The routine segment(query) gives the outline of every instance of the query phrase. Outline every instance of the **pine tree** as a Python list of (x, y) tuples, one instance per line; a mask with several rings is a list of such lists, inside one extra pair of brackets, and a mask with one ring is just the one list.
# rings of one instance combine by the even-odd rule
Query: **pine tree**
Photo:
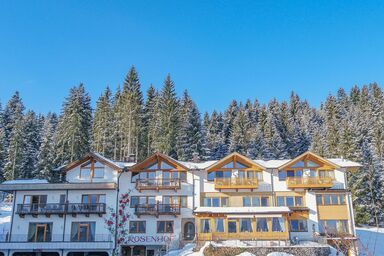
[(22, 147), (20, 169), (16, 171), (18, 174), (18, 178), (25, 178), (29, 179), (32, 178), (36, 178), (40, 175), (36, 172), (37, 168), (38, 154), (40, 146), (40, 130), (38, 117), (36, 115), (33, 111), (28, 111), (25, 116), (23, 121), (22, 142)]
[(48, 113), (43, 125), (41, 135), (41, 142), (39, 150), (38, 157), (37, 165), (35, 173), (36, 178), (43, 179), (47, 179), (51, 181), (58, 181), (57, 173), (53, 171), (55, 167), (55, 147), (54, 143), (55, 139), (55, 133), (58, 121), (57, 115), (54, 113)]
[(231, 133), (230, 131), (229, 151), (232, 152), (237, 152), (241, 154), (246, 155), (247, 154), (247, 150), (249, 146), (250, 134), (249, 128), (250, 126), (248, 118), (244, 108), (241, 103), (233, 123)]
[(61, 115), (59, 119), (57, 130), (57, 134), (55, 143), (56, 147), (56, 157), (55, 162), (58, 166), (81, 158), (90, 151), (92, 116), (92, 112), (90, 102), (90, 97), (81, 83), (78, 87), (71, 88), (68, 96), (63, 103)]
[(98, 99), (92, 125), (92, 129), (93, 139), (92, 146), (93, 150), (100, 153), (104, 156), (109, 158), (113, 158), (113, 124), (112, 99), (112, 93), (108, 86), (102, 95)]
[(178, 159), (184, 161), (191, 160), (195, 158), (199, 159), (203, 159), (205, 155), (204, 151), (203, 133), (200, 114), (195, 103), (191, 99), (187, 91), (185, 91), (182, 99), (180, 105), (180, 129), (178, 133), (177, 149), (177, 153)]
[(3, 172), (4, 166), (6, 162), (7, 150), (5, 140), (5, 129), (4, 124), (3, 111), (1, 103), (0, 104), (0, 181), (1, 183), (4, 179), (4, 174)]
[(139, 158), (141, 160), (151, 155), (154, 151), (154, 146), (153, 144), (155, 135), (156, 127), (156, 115), (157, 111), (156, 107), (158, 100), (158, 93), (151, 84), (147, 91), (146, 100), (144, 110), (143, 120), (142, 135), (143, 133), (142, 140), (142, 148), (141, 146), (142, 151)]
[(177, 157), (176, 146), (176, 141), (178, 136), (179, 126), (179, 114), (180, 116), (179, 107), (179, 102), (176, 96), (175, 90), (174, 83), (171, 79), (170, 75), (168, 74), (164, 82), (163, 88), (159, 97), (159, 103), (158, 110), (159, 108), (157, 130), (156, 128), (155, 136), (154, 147), (156, 151), (166, 154), (172, 157)]
[(120, 141), (118, 151), (117, 160), (126, 161), (130, 159), (133, 155), (137, 160), (139, 152), (139, 146), (142, 138), (141, 133), (143, 113), (143, 98), (141, 90), (141, 86), (139, 80), (138, 75), (134, 67), (131, 67), (126, 77), (123, 85), (123, 89), (116, 103), (116, 109), (119, 123), (117, 127)]

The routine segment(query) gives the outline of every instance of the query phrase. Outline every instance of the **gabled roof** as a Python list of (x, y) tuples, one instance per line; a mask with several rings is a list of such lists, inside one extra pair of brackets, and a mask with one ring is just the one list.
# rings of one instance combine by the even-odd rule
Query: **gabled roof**
[(106, 165), (115, 170), (121, 171), (123, 168), (123, 166), (119, 165), (113, 161), (105, 157), (98, 153), (90, 152), (82, 158), (78, 160), (72, 162), (62, 167), (60, 167), (60, 170), (66, 172), (92, 159), (93, 159), (97, 161)]
[(238, 160), (241, 162), (247, 163), (248, 164), (252, 166), (253, 168), (256, 167), (256, 168), (264, 170), (266, 168), (262, 165), (236, 152), (235, 152), (233, 153), (232, 153), (220, 160), (214, 163), (206, 168), (207, 171), (211, 171), (211, 170), (216, 168), (226, 163), (233, 158), (234, 161)]
[(177, 167), (174, 169), (184, 170), (188, 170), (190, 169), (181, 162), (174, 159), (173, 158), (161, 153), (157, 152), (156, 152), (141, 162), (134, 165), (129, 168), (131, 170), (142, 170), (147, 167), (151, 164), (155, 162), (163, 161)]
[(285, 163), (278, 167), (278, 169), (283, 169), (292, 165), (301, 160), (305, 159), (309, 157), (313, 157), (314, 158), (318, 161), (330, 166), (334, 168), (340, 168), (340, 166), (328, 160), (309, 151), (308, 151)]

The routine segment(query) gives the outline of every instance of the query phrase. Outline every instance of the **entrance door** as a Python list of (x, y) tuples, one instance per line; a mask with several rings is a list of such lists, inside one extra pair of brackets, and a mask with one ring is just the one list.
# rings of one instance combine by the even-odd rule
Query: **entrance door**
[(145, 256), (155, 256), (155, 250), (151, 249), (149, 250), (147, 250), (147, 255)]
[(195, 225), (191, 222), (187, 222), (186, 224), (185, 222), (184, 229), (184, 240), (193, 240), (195, 236)]

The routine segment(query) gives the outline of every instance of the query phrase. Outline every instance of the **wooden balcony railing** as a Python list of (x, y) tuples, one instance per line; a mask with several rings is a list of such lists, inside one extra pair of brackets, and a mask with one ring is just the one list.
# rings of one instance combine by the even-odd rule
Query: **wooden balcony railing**
[(172, 215), (177, 216), (175, 215), (180, 215), (180, 205), (178, 204), (145, 204), (141, 205), (136, 205), (135, 208), (135, 213), (137, 216), (144, 215), (153, 215), (157, 217), (157, 216), (162, 215)]
[(214, 182), (215, 186), (215, 189), (220, 189), (218, 190), (225, 189), (257, 189), (258, 187), (258, 182), (257, 178), (246, 178), (232, 177), (230, 178), (215, 178)]
[(333, 186), (333, 182), (332, 178), (328, 177), (321, 177), (323, 178), (317, 177), (300, 177), (302, 178), (296, 177), (287, 177), (286, 182), (288, 188), (330, 188)]
[(101, 215), (106, 213), (106, 203), (93, 203), (89, 204), (83, 203), (63, 203), (65, 204), (57, 203), (48, 203), (44, 204), (17, 204), (16, 214), (19, 214), (20, 216), (29, 215), (47, 215), (56, 214), (60, 215), (67, 214), (97, 214)]
[(181, 180), (179, 179), (139, 179), (137, 180), (136, 181), (136, 189), (140, 191), (143, 190), (176, 190), (181, 188)]

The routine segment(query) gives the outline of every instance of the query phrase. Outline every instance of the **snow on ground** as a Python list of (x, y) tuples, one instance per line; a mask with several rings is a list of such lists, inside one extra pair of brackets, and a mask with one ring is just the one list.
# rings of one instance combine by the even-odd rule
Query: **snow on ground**
[(293, 255), (288, 253), (280, 252), (273, 252), (271, 253), (270, 253), (266, 256), (295, 256)]
[(363, 230), (373, 232), (384, 233), (384, 228), (381, 228), (364, 225), (365, 226), (360, 226), (355, 228), (358, 230)]
[(193, 243), (187, 244), (182, 249), (178, 250), (174, 250), (170, 251), (166, 254), (163, 256), (204, 256), (204, 250), (209, 244), (209, 242), (206, 242), (204, 246), (197, 252), (194, 252), (193, 249), (196, 246)]
[(0, 241), (4, 241), (6, 236), (10, 229), (11, 216), (12, 212), (12, 204), (10, 203), (1, 202), (0, 205)]
[(384, 255), (384, 233), (377, 229), (377, 228), (366, 227), (360, 228), (360, 227), (355, 229), (357, 229), (357, 235), (359, 239), (359, 243), (358, 241), (360, 254), (362, 256), (366, 255), (370, 255), (375, 256)]
[(239, 256), (256, 256), (254, 254), (247, 252), (243, 252), (243, 253), (236, 255)]

